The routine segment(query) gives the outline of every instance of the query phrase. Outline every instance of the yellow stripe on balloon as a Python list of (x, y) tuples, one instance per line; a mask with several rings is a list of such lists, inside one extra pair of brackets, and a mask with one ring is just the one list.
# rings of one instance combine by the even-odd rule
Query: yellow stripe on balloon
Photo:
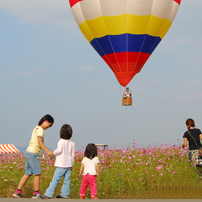
[(166, 19), (159, 18), (154, 16), (151, 16), (151, 17), (148, 29), (147, 34), (151, 36), (156, 36), (154, 37), (159, 36), (162, 40), (163, 38), (169, 29), (172, 24), (172, 22), (170, 20)]
[(101, 16), (95, 19), (91, 20), (84, 21), (79, 27), (82, 32), (88, 41), (91, 42), (94, 38), (98, 38), (103, 37), (107, 35), (119, 35), (127, 33), (132, 34), (140, 35), (145, 34), (152, 36), (163, 38), (169, 29), (172, 23), (171, 21), (167, 19), (163, 19), (152, 15), (140, 16), (128, 14), (122, 14), (124, 15), (114, 16)]
[(87, 25), (87, 21), (84, 21), (79, 27), (82, 33), (85, 37), (89, 43), (94, 39), (94, 37), (90, 29), (89, 28), (88, 23)]

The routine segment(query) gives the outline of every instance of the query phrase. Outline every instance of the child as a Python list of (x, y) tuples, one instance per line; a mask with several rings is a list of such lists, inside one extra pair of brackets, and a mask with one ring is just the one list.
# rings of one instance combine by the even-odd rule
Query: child
[(23, 177), (21, 179), (18, 186), (16, 191), (12, 196), (16, 198), (23, 198), (22, 194), (22, 190), (27, 181), (32, 174), (34, 174), (34, 184), (33, 182), (34, 190), (34, 194), (32, 198), (36, 199), (40, 198), (41, 194), (39, 190), (40, 182), (41, 168), (39, 158), (39, 154), (42, 148), (49, 156), (53, 156), (53, 152), (49, 151), (45, 146), (43, 142), (44, 140), (44, 131), (53, 125), (54, 121), (53, 117), (48, 114), (41, 118), (41, 119), (38, 124), (35, 128), (32, 133), (31, 139), (29, 143), (29, 145), (24, 155), (25, 157), (25, 173)]
[[(85, 150), (84, 154), (84, 158), (81, 163), (80, 171), (79, 176), (81, 177), (83, 171), (82, 185), (81, 183), (80, 194), (80, 199), (85, 199), (87, 188), (89, 184), (90, 187), (91, 200), (92, 199), (98, 199), (97, 196), (97, 187), (96, 174), (99, 178), (99, 168), (98, 166), (99, 160), (97, 156), (97, 148), (95, 144), (88, 144)], [(84, 172), (83, 170), (84, 168)]]
[(63, 185), (61, 189), (61, 194), (56, 196), (56, 198), (68, 198), (70, 186), (70, 178), (72, 167), (74, 163), (74, 161), (75, 143), (71, 141), (70, 140), (71, 137), (73, 132), (71, 126), (67, 124), (65, 124), (61, 127), (60, 134), (60, 138), (61, 138), (58, 143), (58, 147), (57, 148), (53, 153), (56, 157), (55, 166), (57, 167), (54, 174), (52, 181), (47, 189), (45, 193), (41, 198), (44, 199), (50, 199), (53, 197), (54, 191), (58, 183), (62, 176), (64, 176), (64, 180)]

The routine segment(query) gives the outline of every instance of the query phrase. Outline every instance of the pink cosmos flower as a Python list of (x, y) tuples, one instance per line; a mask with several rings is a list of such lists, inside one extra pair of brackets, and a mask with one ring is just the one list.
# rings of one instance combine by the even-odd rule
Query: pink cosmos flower
[(156, 169), (156, 170), (160, 170), (162, 167), (162, 165), (159, 165)]

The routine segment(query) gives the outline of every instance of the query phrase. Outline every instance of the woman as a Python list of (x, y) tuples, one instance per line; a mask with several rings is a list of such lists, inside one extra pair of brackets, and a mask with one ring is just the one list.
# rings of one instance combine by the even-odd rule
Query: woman
[(184, 145), (183, 143), (182, 148), (186, 147), (187, 146), (187, 142), (189, 142), (189, 152), (188, 157), (189, 155), (189, 160), (192, 161), (197, 168), (197, 174), (198, 172), (200, 177), (200, 173), (199, 166), (200, 168), (202, 164), (202, 160), (199, 155), (199, 148), (202, 147), (200, 140), (201, 139), (202, 141), (202, 134), (200, 129), (195, 128), (195, 123), (193, 119), (187, 119), (185, 124), (186, 124), (188, 131), (185, 132), (183, 136), (184, 140)]

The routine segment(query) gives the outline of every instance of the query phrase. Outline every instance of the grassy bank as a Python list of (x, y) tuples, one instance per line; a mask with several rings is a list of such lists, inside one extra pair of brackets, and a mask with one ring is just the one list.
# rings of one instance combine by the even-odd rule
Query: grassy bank
[[(140, 148), (133, 145), (133, 148), (121, 149), (112, 149), (99, 151), (100, 169), (100, 175), (97, 179), (98, 183), (98, 197), (101, 199), (131, 198), (135, 199), (156, 198), (202, 198), (202, 191), (201, 193), (202, 183), (198, 179), (195, 167), (188, 162), (187, 151), (176, 145), (170, 146), (165, 144), (158, 146), (159, 145), (153, 147), (149, 146)], [(1, 155), (0, 176), (0, 197), (3, 198), (11, 197), (17, 186), (21, 177), (24, 173), (24, 154), (17, 154)], [(80, 164), (83, 157), (83, 151), (76, 151), (75, 156), (75, 164), (72, 171), (71, 178), (71, 188), (69, 198), (79, 198), (79, 192), (82, 178), (78, 177)], [(55, 159), (51, 159), (45, 155), (45, 159), (41, 159), (41, 163), (42, 171), (40, 187), (41, 192), (44, 193), (51, 180), (55, 170), (54, 163)], [(33, 178), (30, 178), (23, 190), (24, 197), (31, 197), (33, 194)], [(62, 179), (56, 188), (55, 195), (60, 193), (62, 183)]]

